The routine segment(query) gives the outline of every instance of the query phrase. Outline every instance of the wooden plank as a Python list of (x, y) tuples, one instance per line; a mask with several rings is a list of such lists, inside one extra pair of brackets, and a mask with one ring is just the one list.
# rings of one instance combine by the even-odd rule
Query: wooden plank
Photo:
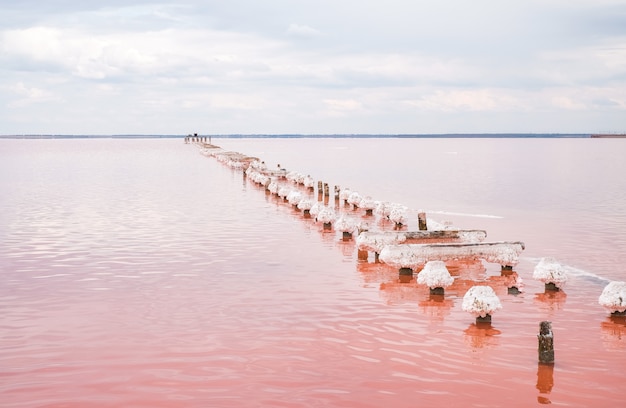
[(523, 241), (508, 242), (455, 243), (415, 244), (402, 244), (385, 246), (381, 252), (379, 259), (383, 262), (401, 268), (405, 267), (415, 269), (433, 260), (448, 261), (463, 259), (482, 259), (488, 262), (498, 263), (504, 267), (511, 267), (519, 263), (519, 256), (525, 248)]
[(421, 230), (419, 231), (406, 231), (402, 232), (392, 231), (367, 231), (361, 232), (357, 238), (357, 242), (358, 250), (380, 253), (385, 246), (399, 244), (414, 240), (419, 241), (439, 241), (443, 242), (448, 241), (481, 242), (486, 238), (487, 233), (483, 230)]

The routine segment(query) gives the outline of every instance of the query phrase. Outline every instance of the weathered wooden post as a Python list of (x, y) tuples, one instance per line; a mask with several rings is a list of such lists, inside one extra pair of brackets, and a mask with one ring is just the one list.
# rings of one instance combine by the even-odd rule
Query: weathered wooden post
[(399, 279), (401, 283), (409, 283), (413, 277), (413, 269), (409, 267), (403, 267), (399, 268)]
[(420, 212), (419, 214), (418, 212), (418, 229), (421, 230), (427, 230), (427, 226), (426, 215), (424, 212)]
[(551, 322), (547, 321), (542, 321), (540, 324), (540, 332), (538, 335), (538, 354), (539, 362), (545, 364), (554, 364), (554, 340), (552, 331)]
[(323, 193), (323, 183), (322, 181), (318, 181), (317, 191), (318, 193), (318, 201), (322, 201)]
[(328, 197), (329, 195), (329, 187), (328, 183), (324, 183), (323, 187), (324, 189), (324, 196)]

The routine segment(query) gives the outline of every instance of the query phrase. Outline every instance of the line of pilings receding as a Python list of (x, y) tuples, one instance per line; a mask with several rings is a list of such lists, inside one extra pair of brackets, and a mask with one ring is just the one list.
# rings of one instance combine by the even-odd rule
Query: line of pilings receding
[[(538, 336), (538, 364), (545, 366), (554, 364), (554, 340), (551, 322), (543, 321), (540, 324), (540, 330)], [(327, 205), (332, 197), (335, 202), (335, 207), (339, 207), (342, 200), (342, 191), (339, 185), (334, 185), (333, 193), (331, 197), (329, 183), (319, 180), (317, 184), (317, 201)], [(205, 148), (221, 150), (220, 146), (210, 144), (210, 135), (207, 142), (207, 137), (195, 134), (185, 137), (185, 143), (194, 143)], [(248, 168), (252, 162), (258, 159), (234, 152), (228, 152), (222, 151), (222, 154), (241, 161), (244, 177)], [(424, 232), (406, 232), (413, 235), (439, 233), (446, 231), (428, 231), (426, 213), (419, 211), (418, 216), (418, 230)], [(401, 267), (399, 271), (399, 282), (407, 282), (413, 278), (413, 268)], [(267, 179), (286, 179), (286, 170), (278, 165), (278, 170), (267, 172), (273, 176)], [(358, 259), (362, 261), (367, 259), (367, 251), (358, 250)], [(502, 274), (511, 274), (513, 267), (502, 265)], [(269, 186), (271, 181), (266, 181), (264, 185), (266, 193), (270, 193)], [(311, 217), (307, 209), (303, 211), (305, 219)], [(332, 229), (331, 223), (324, 223), (324, 229)], [(351, 239), (352, 235), (343, 233), (343, 239)], [(366, 209), (366, 215), (372, 215), (372, 209)], [(344, 206), (350, 206), (348, 199), (344, 199)], [(375, 261), (378, 262), (379, 253), (375, 251)], [(307, 188), (314, 193), (313, 184)], [(477, 324), (484, 323), (483, 320), (477, 319)], [(492, 324), (489, 317), (487, 324)], [(519, 244), (523, 247), (523, 243), (514, 243)], [(353, 209), (358, 208), (354, 204)], [(292, 206), (298, 210), (296, 205)], [(287, 197), (282, 197), (287, 201)]]

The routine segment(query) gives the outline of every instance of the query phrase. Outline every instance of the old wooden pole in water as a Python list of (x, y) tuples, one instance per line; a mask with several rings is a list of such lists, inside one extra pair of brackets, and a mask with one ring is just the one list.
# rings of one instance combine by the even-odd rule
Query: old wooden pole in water
[(551, 322), (547, 321), (542, 321), (540, 324), (540, 332), (538, 335), (538, 354), (539, 362), (545, 364), (554, 364), (554, 348), (553, 335), (552, 331)]
[(409, 267), (402, 267), (400, 268), (399, 269), (399, 279), (401, 283), (407, 283), (411, 281), (413, 277), (413, 269)]
[(419, 214), (418, 212), (418, 229), (422, 231), (427, 230), (426, 214), (424, 212), (420, 212)]

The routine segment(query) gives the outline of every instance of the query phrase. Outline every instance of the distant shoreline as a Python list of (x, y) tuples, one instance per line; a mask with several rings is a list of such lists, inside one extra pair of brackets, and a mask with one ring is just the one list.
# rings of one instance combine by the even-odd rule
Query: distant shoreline
[(626, 134), (593, 134), (589, 136), (592, 138), (626, 138)]
[[(436, 138), (440, 139), (445, 138), (593, 138), (626, 137), (626, 134), (617, 134), (613, 135), (609, 134), (592, 134), (586, 133), (582, 134), (520, 133), (493, 133), (475, 134), (451, 133), (449, 134), (198, 134), (198, 136), (210, 136), (214, 138), (234, 139), (253, 138), (361, 138)], [(182, 134), (178, 135), (135, 135), (131, 134), (107, 135), (46, 135), (26, 134), (24, 135), (0, 135), (0, 139), (100, 139), (109, 138), (124, 139), (177, 138), (184, 138), (189, 135)]]

